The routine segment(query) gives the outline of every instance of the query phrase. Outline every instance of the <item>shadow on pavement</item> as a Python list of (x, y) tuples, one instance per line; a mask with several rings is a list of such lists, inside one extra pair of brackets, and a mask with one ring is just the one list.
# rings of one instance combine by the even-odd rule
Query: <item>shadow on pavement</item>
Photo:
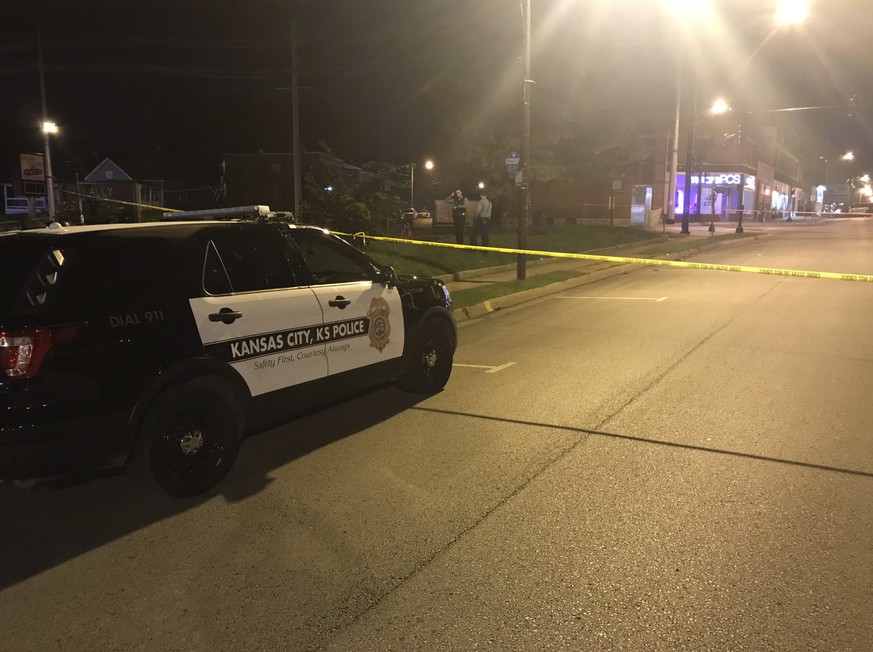
[(344, 402), (248, 435), (236, 463), (227, 478), (212, 491), (193, 499), (182, 500), (171, 498), (123, 470), (102, 473), (26, 490), (0, 483), (0, 512), (3, 516), (0, 538), (0, 590), (154, 523), (197, 507), (217, 497), (233, 502), (243, 501), (261, 491), (271, 483), (271, 472), (318, 449), (388, 420), (426, 398), (386, 387), (361, 395)]

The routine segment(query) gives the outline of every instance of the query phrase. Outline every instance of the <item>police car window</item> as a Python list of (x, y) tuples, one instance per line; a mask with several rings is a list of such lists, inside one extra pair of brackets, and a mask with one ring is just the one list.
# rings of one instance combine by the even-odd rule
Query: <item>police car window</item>
[(228, 294), (232, 292), (232, 287), (224, 266), (213, 242), (209, 241), (204, 266), (203, 285), (206, 292), (213, 295)]
[(235, 232), (231, 234), (222, 234), (214, 239), (213, 242), (229, 279), (233, 292), (245, 292), (294, 287), (298, 284), (289, 263), (287, 245), (282, 238), (271, 232), (265, 231), (256, 233), (248, 232)]
[(95, 236), (91, 238), (76, 238), (76, 247), (66, 247), (61, 250), (66, 260), (59, 271), (57, 285), (58, 290), (53, 306), (45, 305), (60, 312), (102, 309), (128, 304), (134, 299), (141, 304), (160, 305), (181, 291), (185, 293), (197, 285), (197, 279), (192, 274), (196, 268), (185, 264), (185, 241), (154, 237), (134, 232), (121, 232)]
[(342, 245), (326, 238), (320, 237), (316, 238), (305, 237), (296, 239), (297, 244), (312, 277), (312, 283), (316, 285), (373, 280), (373, 269), (366, 264), (351, 257)]

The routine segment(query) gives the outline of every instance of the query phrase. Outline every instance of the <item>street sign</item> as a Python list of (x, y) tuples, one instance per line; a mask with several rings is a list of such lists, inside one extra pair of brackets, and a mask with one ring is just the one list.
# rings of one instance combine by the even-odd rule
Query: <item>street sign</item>
[(20, 153), (20, 160), (21, 177), (23, 181), (42, 182), (46, 182), (44, 156), (41, 154), (36, 154)]
[(520, 155), (516, 152), (512, 152), (506, 157), (505, 162), (508, 172), (513, 173), (519, 171), (520, 159)]

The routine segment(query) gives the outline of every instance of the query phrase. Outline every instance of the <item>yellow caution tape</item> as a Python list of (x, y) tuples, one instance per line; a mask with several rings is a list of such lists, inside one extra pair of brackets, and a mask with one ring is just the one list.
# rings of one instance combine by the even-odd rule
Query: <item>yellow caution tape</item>
[[(629, 257), (547, 251), (459, 244), (368, 235), (363, 232), (352, 234), (333, 231), (338, 235), (379, 241), (423, 246), (440, 247), (466, 250), (583, 260), (680, 268), (735, 272), (794, 277), (838, 280), (868, 283), (873, 283), (873, 275), (757, 267)], [(182, 212), (175, 209), (91, 196), (65, 190), (66, 193), (103, 201), (159, 210), (166, 212)]]
[(339, 235), (343, 235), (379, 241), (490, 252), (570, 259), (647, 265), (654, 266), (760, 274), (768, 275), (836, 280), (873, 283), (873, 275), (784, 269), (681, 261), (616, 256), (593, 254), (569, 253), (499, 247), (493, 247), (413, 240), (380, 236), (371, 236), (364, 233), (348, 234), (333, 232)]
[(72, 191), (72, 190), (63, 189), (59, 192), (92, 200), (118, 204), (158, 210), (164, 212), (182, 212), (181, 209), (176, 209), (133, 202), (85, 194)]

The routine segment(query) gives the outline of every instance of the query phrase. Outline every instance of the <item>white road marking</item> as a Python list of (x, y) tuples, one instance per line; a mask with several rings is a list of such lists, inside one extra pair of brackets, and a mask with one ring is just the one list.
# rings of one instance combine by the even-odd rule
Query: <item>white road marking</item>
[(607, 300), (648, 301), (662, 302), (668, 299), (665, 295), (659, 298), (649, 297), (618, 297), (596, 296), (558, 296), (559, 299), (576, 299)]
[(483, 369), (487, 370), (486, 373), (495, 373), (516, 364), (515, 362), (509, 362), (499, 366), (485, 365), (466, 364), (458, 363), (454, 363), (453, 366), (458, 367), (462, 367), (479, 369)]
[(515, 364), (515, 362), (509, 362), (504, 364), (497, 367), (493, 367), (485, 373), (496, 373), (511, 366)]

